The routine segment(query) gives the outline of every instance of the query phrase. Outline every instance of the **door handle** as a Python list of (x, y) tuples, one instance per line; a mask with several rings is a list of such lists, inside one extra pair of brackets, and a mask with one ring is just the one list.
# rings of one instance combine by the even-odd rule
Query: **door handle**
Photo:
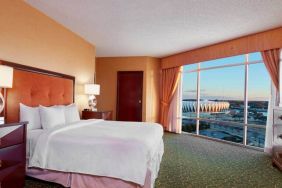
[(140, 100), (137, 102), (140, 104), (143, 102)]

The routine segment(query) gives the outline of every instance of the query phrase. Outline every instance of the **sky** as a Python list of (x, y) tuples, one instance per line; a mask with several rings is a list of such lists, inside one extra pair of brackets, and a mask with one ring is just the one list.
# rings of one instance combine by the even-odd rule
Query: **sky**
[[(202, 70), (200, 73), (201, 80), (200, 81), (201, 89), (200, 87), (201, 99), (214, 100), (216, 99), (221, 100), (244, 100), (244, 95), (245, 69), (244, 65), (241, 66), (221, 68), (209, 70)], [(268, 101), (270, 93), (270, 78), (268, 73), (263, 63), (249, 65), (248, 100), (251, 101)], [(197, 73), (193, 72), (194, 73), (183, 73), (183, 99), (196, 99)], [(231, 64), (238, 63), (243, 63), (246, 59), (245, 55), (239, 55), (241, 56), (236, 56), (220, 59), (203, 62), (200, 64), (201, 68), (205, 68), (214, 66)], [(261, 54), (257, 52), (249, 55), (249, 62), (254, 61), (262, 60)], [(185, 71), (194, 70), (197, 68), (197, 64), (183, 66)]]

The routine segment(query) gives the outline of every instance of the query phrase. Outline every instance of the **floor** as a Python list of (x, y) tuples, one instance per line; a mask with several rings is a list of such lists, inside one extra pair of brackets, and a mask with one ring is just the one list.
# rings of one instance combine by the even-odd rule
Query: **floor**
[[(158, 179), (156, 181), (156, 188), (183, 188), (196, 187), (196, 188), (207, 187), (268, 187), (266, 188), (282, 187), (282, 172), (271, 166), (271, 158), (266, 154), (262, 152), (218, 142), (207, 140), (203, 138), (195, 137), (190, 135), (184, 134), (179, 135), (166, 133), (164, 137), (165, 147), (165, 153), (162, 161)], [(59, 188), (59, 185), (47, 183), (35, 180), (27, 179), (26, 182), (26, 188)]]

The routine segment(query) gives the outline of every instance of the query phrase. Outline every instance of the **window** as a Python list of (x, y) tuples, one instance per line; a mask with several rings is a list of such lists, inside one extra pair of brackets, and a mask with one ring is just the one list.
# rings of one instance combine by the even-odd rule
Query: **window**
[(265, 130), (268, 106), (268, 100), (270, 93), (270, 79), (259, 52), (248, 54), (214, 60), (191, 65), (184, 66), (183, 77), (183, 101), (182, 110), (183, 114), (182, 129), (185, 132), (193, 133), (198, 135), (202, 135), (228, 141), (259, 147), (264, 147)]
[(200, 84), (201, 88), (200, 99), (200, 106), (206, 106), (211, 109), (204, 109), (200, 110), (200, 118), (204, 118), (208, 119), (239, 122), (244, 123), (244, 115), (242, 110), (239, 109), (244, 108), (244, 67), (240, 66), (234, 67), (228, 67), (224, 68), (201, 71), (201, 80)]
[[(183, 90), (182, 88), (183, 93), (182, 97), (183, 99), (182, 104), (183, 102), (182, 114), (183, 118), (182, 119), (182, 130), (186, 132), (193, 133), (195, 133), (196, 129), (196, 123), (195, 118), (197, 118), (196, 110), (197, 94), (197, 72), (193, 72), (189, 74), (183, 74), (183, 83), (190, 83), (188, 84), (183, 85)], [(184, 66), (184, 71), (191, 69), (191, 66)]]

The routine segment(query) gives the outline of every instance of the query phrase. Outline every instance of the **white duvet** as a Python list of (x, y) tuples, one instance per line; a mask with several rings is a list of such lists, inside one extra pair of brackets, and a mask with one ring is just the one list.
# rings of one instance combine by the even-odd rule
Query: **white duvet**
[(152, 123), (122, 122), (98, 120), (83, 120), (73, 124), (56, 128), (51, 130), (47, 130), (42, 133), (38, 139), (34, 150), (30, 154), (29, 167), (36, 167), (40, 168), (67, 172), (71, 172), (111, 177), (133, 182), (142, 185), (144, 185), (147, 170), (150, 162), (153, 158), (159, 147), (163, 147), (163, 129), (160, 124)]

